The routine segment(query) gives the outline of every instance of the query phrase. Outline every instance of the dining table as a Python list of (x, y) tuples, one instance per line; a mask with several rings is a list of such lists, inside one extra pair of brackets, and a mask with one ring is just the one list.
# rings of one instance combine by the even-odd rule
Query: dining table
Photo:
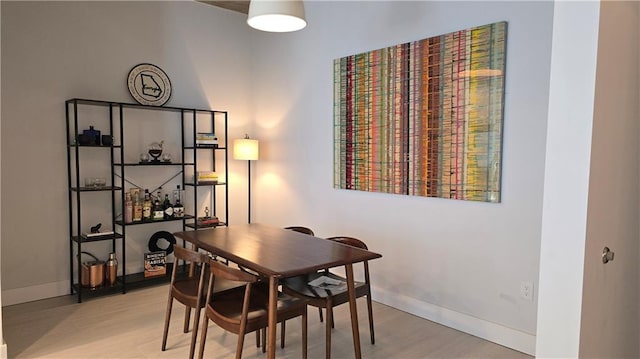
[(383, 257), (382, 255), (374, 252), (353, 247), (325, 239), (265, 224), (252, 223), (178, 232), (173, 235), (212, 254), (228, 260), (268, 278), (269, 286), (267, 355), (269, 359), (274, 359), (276, 352), (276, 338), (278, 285), (281, 279), (315, 272), (324, 269), (344, 266), (346, 274), (355, 358), (361, 359), (361, 352), (354, 281), (353, 264)]

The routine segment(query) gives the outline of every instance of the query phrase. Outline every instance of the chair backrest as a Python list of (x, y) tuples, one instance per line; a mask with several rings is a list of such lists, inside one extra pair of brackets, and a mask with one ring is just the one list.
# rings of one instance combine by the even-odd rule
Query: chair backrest
[(213, 277), (223, 278), (231, 281), (249, 283), (253, 283), (257, 281), (258, 277), (250, 273), (243, 271), (239, 269), (233, 268), (218, 261), (214, 259), (209, 259), (209, 266), (212, 278)]
[[(362, 241), (358, 239), (353, 237), (343, 236), (336, 236), (334, 237), (330, 237), (326, 239), (330, 240), (335, 241), (339, 243), (366, 250), (368, 250), (367, 245)], [(370, 276), (369, 272), (368, 261), (364, 260), (363, 263), (364, 269), (365, 281), (369, 286), (370, 280)]]
[(334, 237), (331, 237), (327, 238), (327, 239), (358, 248), (366, 250), (368, 250), (368, 248), (366, 244), (362, 241), (356, 238), (344, 236), (338, 236)]
[(171, 282), (173, 283), (175, 280), (176, 273), (179, 266), (179, 261), (184, 261), (189, 263), (189, 277), (194, 276), (195, 266), (201, 264), (201, 277), (204, 273), (204, 264), (206, 264), (209, 258), (206, 254), (202, 253), (183, 247), (175, 246), (174, 251), (175, 261), (173, 266), (172, 277)]
[(305, 234), (309, 235), (314, 236), (314, 232), (309, 228), (301, 226), (288, 226), (290, 227), (285, 227), (285, 229), (294, 231)]

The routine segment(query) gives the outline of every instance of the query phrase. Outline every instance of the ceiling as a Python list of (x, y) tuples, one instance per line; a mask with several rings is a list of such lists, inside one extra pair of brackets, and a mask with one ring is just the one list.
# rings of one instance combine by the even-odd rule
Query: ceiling
[(248, 14), (249, 5), (250, 1), (248, 0), (242, 0), (220, 1), (210, 1), (196, 0), (198, 1), (207, 4), (230, 10), (245, 14)]

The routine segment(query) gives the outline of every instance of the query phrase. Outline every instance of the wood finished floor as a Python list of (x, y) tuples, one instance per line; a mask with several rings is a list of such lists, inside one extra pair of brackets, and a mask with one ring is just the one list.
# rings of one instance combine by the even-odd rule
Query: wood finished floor
[[(166, 352), (160, 351), (168, 286), (159, 286), (132, 291), (124, 295), (119, 294), (87, 300), (81, 304), (75, 303), (75, 297), (67, 296), (10, 306), (3, 308), (3, 327), (9, 358), (186, 358), (188, 354), (190, 335), (181, 332), (184, 307), (175, 301)], [(358, 299), (358, 311), (363, 358), (381, 359), (398, 358), (533, 358), (527, 355), (386, 306), (374, 302), (374, 315), (376, 335), (376, 344), (371, 346), (366, 315), (366, 301)], [(344, 305), (335, 309), (336, 326), (332, 336), (332, 359), (353, 358), (353, 351), (348, 306)], [(236, 335), (224, 332), (210, 322), (205, 358), (232, 358), (235, 352)], [(319, 322), (317, 309), (309, 307), (309, 334), (308, 355), (310, 359), (325, 358), (324, 323)], [(300, 320), (287, 321), (286, 348), (277, 347), (276, 358), (301, 358), (301, 341)], [(246, 336), (243, 358), (267, 358), (255, 345), (255, 334)]]

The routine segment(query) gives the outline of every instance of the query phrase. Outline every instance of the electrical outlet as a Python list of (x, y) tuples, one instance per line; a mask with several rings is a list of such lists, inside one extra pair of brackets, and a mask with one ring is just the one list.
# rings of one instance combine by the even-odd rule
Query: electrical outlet
[(522, 299), (530, 301), (533, 301), (533, 283), (531, 282), (521, 282), (520, 285), (520, 295)]

